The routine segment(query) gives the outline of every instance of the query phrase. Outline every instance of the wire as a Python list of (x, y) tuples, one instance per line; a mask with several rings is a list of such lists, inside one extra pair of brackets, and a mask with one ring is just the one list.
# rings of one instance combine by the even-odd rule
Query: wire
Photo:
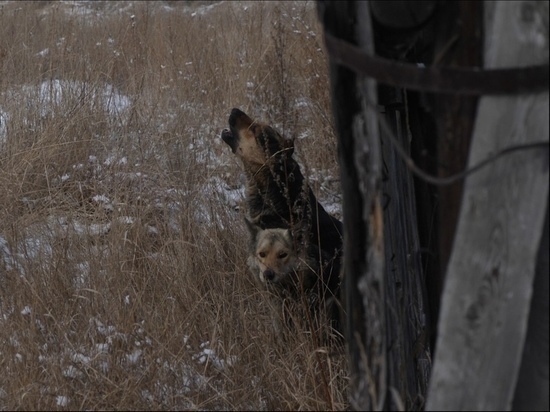
[(382, 116), (371, 102), (367, 102), (370, 109), (375, 111), (380, 120), (380, 124), (398, 154), (412, 173), (428, 183), (438, 186), (448, 186), (478, 171), (502, 157), (508, 154), (519, 151), (547, 148), (548, 149), (550, 142), (546, 141), (539, 141), (509, 146), (486, 158), (474, 166), (456, 174), (446, 177), (440, 177), (429, 174), (418, 167), (402, 146), (389, 126), (386, 119)]

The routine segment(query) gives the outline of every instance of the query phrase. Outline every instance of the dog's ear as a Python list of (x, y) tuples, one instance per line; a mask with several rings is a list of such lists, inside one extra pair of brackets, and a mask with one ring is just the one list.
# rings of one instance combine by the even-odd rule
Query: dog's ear
[(261, 228), (250, 219), (247, 217), (244, 218), (248, 230), (254, 240), (256, 237), (256, 236), (261, 229)]
[(290, 231), (290, 229), (285, 229), (283, 235), (286, 240), (289, 244), (292, 244), (292, 235)]

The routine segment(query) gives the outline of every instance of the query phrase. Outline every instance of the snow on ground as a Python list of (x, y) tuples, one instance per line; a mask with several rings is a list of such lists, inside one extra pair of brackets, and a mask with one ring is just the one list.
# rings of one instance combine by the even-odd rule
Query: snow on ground
[(7, 124), (9, 120), (9, 116), (7, 112), (3, 111), (0, 107), (0, 144), (1, 144), (6, 141), (5, 140), (7, 135)]
[[(93, 155), (89, 156), (87, 164), (74, 164), (73, 171), (53, 178), (51, 182), (54, 188), (77, 182), (82, 177), (85, 170), (98, 181), (98, 191), (89, 198), (93, 204), (104, 209), (107, 214), (119, 207), (108, 191), (110, 185), (123, 181), (131, 181), (139, 187), (145, 187), (155, 195), (150, 197), (161, 209), (169, 211), (168, 216), (176, 217), (181, 210), (183, 198), (195, 205), (187, 209), (195, 211), (195, 219), (198, 225), (216, 225), (223, 230), (224, 224), (209, 206), (215, 197), (215, 203), (222, 203), (230, 213), (236, 213), (234, 221), (240, 219), (240, 209), (245, 197), (245, 179), (241, 176), (220, 176), (212, 173), (198, 193), (181, 187), (165, 188), (155, 187), (154, 179), (146, 174), (135, 170), (129, 165), (127, 157), (115, 150), (102, 161)], [(25, 237), (17, 244), (9, 245), (4, 234), (0, 233), (0, 285), (3, 270), (16, 271), (22, 276), (30, 276), (25, 270), (25, 262), (33, 258), (45, 265), (52, 260), (51, 244), (60, 236), (97, 236), (106, 235), (113, 225), (125, 225), (129, 227), (138, 221), (134, 216), (122, 215), (115, 220), (103, 222), (90, 222), (85, 219), (55, 215), (51, 214), (47, 220), (35, 225), (29, 225), (24, 231)], [(133, 340), (134, 344), (121, 359), (130, 367), (138, 366), (144, 352), (152, 343), (142, 329), (131, 335), (117, 331), (116, 326), (105, 323), (94, 317), (89, 323), (103, 339), (87, 347), (73, 348), (62, 345), (58, 348), (45, 347), (40, 350), (40, 361), (46, 368), (52, 364), (62, 365), (62, 375), (68, 379), (81, 380), (88, 370), (108, 371), (111, 366), (106, 355), (118, 341), (127, 342)], [(234, 357), (222, 358), (206, 341), (195, 347), (185, 344), (191, 353), (194, 364), (170, 364), (164, 359), (157, 359), (163, 372), (180, 377), (181, 386), (169, 387), (160, 383), (148, 390), (142, 392), (143, 402), (161, 404), (163, 397), (169, 399), (209, 387), (209, 379), (202, 373), (207, 362), (221, 371), (239, 361)], [(83, 83), (56, 80), (49, 83), (41, 83), (37, 89), (26, 85), (11, 93), (12, 98), (24, 101), (37, 92), (43, 115), (51, 114), (51, 107), (62, 102), (69, 93), (86, 90), (87, 86)], [(220, 144), (220, 140), (209, 134), (191, 144), (188, 149), (196, 152), (196, 160), (214, 172), (216, 168), (225, 165), (230, 154), (218, 156), (211, 146)], [(107, 85), (102, 89), (94, 89), (89, 93), (100, 98), (102, 107), (116, 119), (120, 120), (129, 106), (129, 99)], [(329, 213), (339, 213), (339, 202), (325, 182), (329, 181), (322, 171), (313, 169), (308, 172), (311, 181), (319, 183), (319, 199)], [(84, 289), (89, 286), (90, 268), (87, 261), (75, 262), (73, 283), (75, 287)], [(4, 139), (9, 138), (9, 114), (0, 110), (2, 125), (0, 137)], [(56, 393), (55, 398), (56, 405), (61, 408), (70, 405), (71, 399), (68, 393)], [(32, 318), (33, 309), (29, 304), (19, 311), (22, 316)], [(0, 312), (0, 327), (9, 314), (10, 309)], [(171, 230), (182, 230), (173, 218), (168, 224)], [(23, 362), (23, 356), (16, 351), (16, 360)], [(159, 229), (149, 225), (148, 230), (153, 234)], [(11, 345), (17, 349), (18, 341), (14, 338)], [(44, 325), (37, 324), (38, 329), (44, 329)], [(125, 296), (125, 301), (128, 305), (130, 297)], [(195, 405), (186, 405), (186, 408), (193, 409)]]
[[(224, 145), (220, 138), (213, 138), (212, 133), (189, 129), (186, 133), (196, 136), (192, 143), (188, 143), (187, 152), (193, 153), (196, 162), (203, 164), (214, 173), (202, 184), (202, 191), (198, 193), (182, 188), (158, 188), (153, 178), (128, 164), (128, 158), (115, 148), (102, 162), (94, 155), (90, 155), (87, 164), (76, 164), (72, 166), (74, 172), (52, 177), (51, 182), (53, 188), (60, 188), (69, 184), (80, 184), (83, 175), (92, 176), (100, 184), (91, 198), (92, 203), (103, 208), (107, 212), (111, 212), (118, 206), (108, 193), (109, 187), (125, 182), (131, 182), (138, 188), (153, 191), (158, 207), (170, 211), (169, 215), (176, 216), (181, 210), (182, 198), (194, 205), (188, 209), (194, 210), (196, 222), (201, 225), (217, 225), (223, 228), (223, 224), (208, 206), (214, 197), (217, 203), (226, 204), (226, 209), (237, 213), (245, 198), (245, 179), (241, 176), (221, 176), (214, 174), (216, 170), (222, 170), (231, 156), (228, 150), (221, 157), (218, 150), (213, 150), (213, 145)], [(56, 79), (35, 85), (24, 85), (8, 90), (0, 101), (17, 101), (16, 107), (38, 107), (41, 116), (48, 117), (57, 115), (56, 108), (64, 104), (66, 100), (77, 98), (83, 104), (97, 105), (108, 113), (115, 122), (124, 121), (131, 103), (129, 98), (117, 92), (111, 85), (91, 86), (83, 82)], [(30, 227), (26, 230), (28, 237), (22, 240), (20, 244), (9, 247), (0, 232), (0, 262), (4, 262), (5, 268), (23, 271), (21, 261), (39, 256), (43, 258), (51, 254), (49, 247), (52, 235), (62, 231), (85, 235), (99, 235), (107, 233), (114, 222), (93, 223), (51, 215), (45, 227)], [(313, 168), (307, 172), (310, 183), (318, 187), (317, 194), (319, 200), (328, 212), (340, 218), (341, 212), (340, 199), (334, 189), (334, 179), (319, 170)], [(0, 144), (6, 141), (9, 135), (11, 114), (0, 106)], [(135, 222), (133, 216), (121, 216), (116, 223), (130, 225)], [(22, 202), (32, 209), (33, 202), (23, 197)], [(173, 220), (168, 225), (174, 229), (178, 227), (177, 222)], [(153, 233), (157, 228), (150, 227)]]
[[(175, 217), (180, 212), (183, 200), (195, 203), (195, 219), (199, 225), (221, 224), (209, 206), (213, 196), (236, 212), (244, 197), (243, 187), (231, 187), (222, 179), (215, 175), (209, 178), (199, 194), (185, 188), (161, 188), (156, 185), (154, 177), (136, 170), (135, 165), (129, 165), (127, 156), (114, 149), (102, 161), (94, 155), (89, 155), (87, 163), (73, 164), (72, 171), (51, 179), (52, 189), (61, 188), (65, 185), (80, 184), (83, 177), (93, 176), (97, 192), (90, 197), (91, 203), (108, 213), (114, 211), (119, 205), (109, 192), (110, 187), (116, 186), (122, 182), (130, 182), (137, 188), (146, 191), (156, 207), (169, 211), (168, 216)], [(97, 236), (106, 235), (113, 225), (125, 225), (129, 227), (138, 223), (138, 218), (128, 215), (121, 215), (116, 220), (101, 222), (91, 222), (83, 218), (51, 214), (46, 221), (28, 225), (22, 232), (24, 237), (16, 244), (9, 244), (4, 233), (0, 233), (0, 287), (4, 270), (17, 272), (23, 277), (33, 275), (25, 271), (26, 263), (32, 259), (45, 265), (52, 264), (52, 245), (58, 237), (79, 236)], [(0, 101), (11, 102), (10, 107), (32, 107), (43, 117), (56, 117), (59, 113), (56, 109), (69, 100), (78, 100), (84, 105), (94, 105), (109, 114), (114, 122), (124, 122), (131, 102), (129, 98), (120, 94), (111, 86), (93, 87), (83, 82), (57, 79), (35, 85), (23, 85), (5, 92)], [(119, 332), (114, 325), (108, 325), (93, 317), (89, 323), (104, 339), (88, 347), (74, 348), (62, 345), (58, 348), (46, 347), (41, 349), (40, 361), (46, 368), (53, 363), (63, 365), (62, 374), (68, 379), (81, 379), (89, 367), (105, 372), (111, 367), (106, 356), (116, 342), (134, 340), (133, 347), (121, 358), (130, 367), (139, 365), (143, 352), (152, 342), (142, 329), (131, 335)], [(197, 348), (187, 347), (194, 355), (195, 364), (169, 364), (163, 359), (158, 359), (163, 370), (181, 377), (182, 385), (177, 388), (167, 388), (160, 385), (142, 393), (143, 400), (150, 403), (153, 399), (162, 404), (162, 396), (171, 397), (184, 394), (192, 390), (198, 390), (209, 382), (201, 371), (207, 361), (220, 370), (237, 361), (235, 358), (224, 359), (209, 347), (209, 342), (204, 342)], [(213, 169), (222, 162), (211, 149), (212, 136), (208, 135), (206, 140), (198, 139), (188, 147), (199, 163), (207, 164), (209, 169)], [(75, 262), (73, 285), (79, 288), (87, 288), (90, 271), (88, 262)], [(0, 107), (0, 150), (9, 137), (11, 115), (9, 109)], [(56, 406), (63, 407), (69, 405), (71, 400), (67, 393), (55, 394)], [(0, 306), (0, 326), (14, 310)], [(21, 315), (30, 319), (33, 309), (29, 304), (19, 311)], [(175, 218), (168, 222), (172, 230), (181, 230)], [(33, 201), (23, 197), (22, 202), (32, 209)], [(158, 232), (158, 228), (149, 224), (147, 230), (154, 234)], [(10, 343), (15, 349), (20, 345), (16, 337)], [(24, 362), (23, 356), (16, 351), (16, 361)], [(32, 120), (23, 118), (23, 122), (32, 127)], [(129, 304), (129, 295), (124, 300)], [(39, 329), (44, 329), (43, 325), (37, 325)], [(0, 387), (0, 400), (3, 391)]]
[[(240, 219), (239, 209), (244, 200), (244, 178), (234, 176), (221, 176), (214, 174), (216, 168), (226, 164), (228, 156), (217, 156), (211, 145), (220, 144), (218, 139), (209, 134), (203, 140), (197, 139), (187, 149), (196, 153), (195, 159), (214, 172), (207, 178), (201, 192), (192, 192), (185, 188), (155, 188), (154, 179), (147, 174), (134, 170), (128, 163), (127, 157), (115, 150), (102, 161), (93, 155), (89, 156), (87, 164), (74, 164), (71, 172), (53, 178), (51, 182), (54, 188), (78, 182), (84, 171), (96, 179), (98, 191), (89, 198), (93, 204), (109, 213), (119, 207), (108, 191), (110, 185), (123, 181), (131, 181), (139, 187), (149, 188), (158, 207), (170, 211), (168, 215), (174, 217), (180, 212), (183, 199), (196, 205), (188, 209), (195, 211), (195, 220), (200, 225), (216, 225), (223, 229), (223, 223), (209, 206), (214, 196), (215, 202), (225, 204), (229, 213), (235, 213), (235, 220)], [(25, 261), (35, 259), (45, 265), (53, 259), (51, 245), (58, 236), (97, 236), (106, 235), (113, 225), (136, 225), (137, 218), (129, 215), (123, 215), (112, 221), (92, 222), (74, 217), (52, 215), (44, 222), (28, 226), (24, 231), (25, 237), (17, 244), (9, 245), (4, 234), (0, 233), (0, 284), (2, 280), (2, 270), (17, 271), (22, 276), (30, 276), (25, 269)], [(47, 347), (41, 348), (39, 361), (47, 368), (52, 364), (62, 365), (62, 374), (65, 378), (78, 380), (83, 378), (87, 370), (108, 371), (111, 366), (106, 355), (118, 341), (128, 342), (133, 339), (134, 344), (121, 359), (129, 367), (138, 367), (143, 354), (152, 343), (142, 329), (131, 335), (117, 331), (116, 326), (106, 324), (94, 317), (89, 323), (103, 339), (87, 347), (73, 348), (62, 345), (58, 348)], [(142, 391), (143, 402), (161, 404), (163, 398), (172, 399), (193, 391), (204, 390), (212, 384), (203, 372), (207, 362), (221, 371), (239, 361), (234, 357), (223, 358), (212, 349), (207, 341), (196, 347), (186, 346), (193, 355), (194, 364), (170, 364), (164, 359), (157, 359), (164, 372), (180, 377), (181, 386), (167, 387), (159, 382), (149, 390)], [(60, 103), (72, 93), (86, 91), (87, 85), (83, 83), (56, 80), (36, 87), (24, 86), (11, 92), (10, 97), (25, 102), (31, 95), (38, 96), (36, 104), (40, 104), (43, 116), (53, 115), (52, 107)], [(101, 105), (117, 122), (122, 118), (129, 105), (129, 99), (107, 85), (102, 89), (93, 89), (89, 92), (95, 98), (100, 97)], [(88, 262), (75, 262), (73, 284), (77, 289), (89, 287), (90, 268)], [(1, 123), (0, 134), (1, 139), (9, 138), (9, 113), (0, 110)], [(56, 393), (55, 398), (56, 405), (61, 408), (70, 405), (71, 399), (68, 393)], [(329, 212), (338, 212), (337, 201), (330, 202), (328, 196), (320, 199)], [(311, 181), (322, 182), (327, 181), (321, 171), (311, 170)], [(29, 304), (19, 311), (22, 316), (32, 318), (33, 309)], [(172, 230), (181, 230), (176, 220), (170, 220), (169, 225)], [(9, 314), (9, 309), (0, 313), (0, 326)], [(16, 361), (24, 362), (23, 356), (16, 351)], [(10, 345), (17, 349), (18, 342), (15, 337)], [(321, 182), (321, 193), (330, 191)], [(38, 330), (46, 329), (36, 318)], [(149, 225), (148, 230), (154, 234), (158, 229)], [(128, 304), (131, 297), (127, 296), (124, 301)], [(32, 208), (32, 202), (27, 199), (28, 206)], [(192, 410), (194, 405), (186, 405)]]
[[(120, 207), (108, 188), (123, 182), (130, 182), (150, 194), (149, 198), (157, 207), (168, 211), (170, 230), (182, 230), (174, 218), (181, 210), (183, 201), (187, 202), (188, 209), (195, 211), (195, 220), (200, 225), (216, 225), (223, 229), (223, 224), (209, 206), (215, 197), (215, 203), (224, 204), (229, 213), (235, 213), (235, 220), (240, 219), (240, 211), (245, 195), (245, 181), (243, 176), (216, 175), (216, 170), (222, 170), (232, 156), (227, 149), (222, 157), (212, 146), (225, 144), (211, 133), (189, 130), (196, 137), (186, 150), (194, 154), (196, 162), (205, 166), (213, 174), (206, 178), (200, 192), (178, 187), (159, 187), (155, 182), (155, 177), (142, 172), (134, 165), (130, 165), (126, 155), (115, 149), (102, 160), (90, 153), (87, 163), (72, 164), (72, 171), (51, 179), (52, 188), (59, 188), (72, 184), (79, 184), (83, 176), (92, 176), (99, 183), (89, 200), (97, 207), (101, 207), (107, 215)], [(10, 123), (16, 116), (9, 110), (25, 107), (43, 117), (51, 118), (59, 115), (57, 108), (70, 101), (93, 110), (101, 110), (108, 114), (115, 124), (125, 125), (132, 102), (131, 98), (120, 93), (110, 84), (95, 85), (73, 80), (54, 79), (34, 85), (28, 84), (15, 87), (0, 95), (0, 151), (10, 136)], [(52, 259), (51, 243), (58, 236), (100, 236), (105, 234), (115, 225), (135, 225), (138, 220), (135, 216), (121, 214), (115, 221), (91, 222), (83, 218), (51, 215), (46, 221), (26, 227), (18, 244), (9, 244), (6, 234), (0, 233), (0, 287), (2, 282), (2, 270), (15, 271), (21, 276), (30, 276), (25, 271), (25, 261), (35, 259), (46, 264)], [(91, 367), (106, 372), (111, 366), (106, 355), (118, 341), (133, 341), (133, 346), (122, 359), (130, 366), (139, 364), (144, 352), (152, 343), (142, 328), (131, 334), (119, 332), (115, 325), (106, 324), (97, 318), (92, 318), (89, 325), (103, 338), (87, 347), (76, 348), (63, 346), (55, 349), (41, 347), (39, 360), (46, 366), (54, 362), (63, 365), (63, 375), (70, 379), (79, 379), (87, 368)], [(141, 394), (145, 402), (157, 401), (163, 394), (172, 396), (198, 389), (208, 384), (208, 379), (200, 372), (207, 361), (221, 371), (239, 361), (234, 357), (223, 358), (212, 349), (208, 341), (192, 348), (185, 336), (182, 343), (193, 355), (194, 364), (170, 364), (163, 359), (158, 359), (162, 369), (181, 377), (182, 386), (178, 388), (166, 388), (159, 384)], [(340, 200), (331, 183), (335, 180), (320, 170), (310, 169), (307, 177), (319, 188), (316, 192), (319, 200), (329, 213), (340, 216)], [(99, 16), (91, 2), (75, 1), (62, 4), (66, 12), (87, 16)], [(75, 262), (73, 285), (80, 288), (86, 288), (90, 274), (89, 262)], [(70, 405), (70, 397), (63, 392), (55, 395), (55, 404), (61, 408)], [(218, 4), (213, 4), (185, 11), (199, 15), (206, 13)], [(26, 305), (19, 311), (20, 315), (32, 319), (33, 307)], [(0, 325), (13, 310), (6, 306), (0, 310)], [(130, 6), (118, 5), (118, 12), (131, 12)], [(23, 197), (22, 202), (29, 208), (33, 208), (33, 201)], [(170, 114), (158, 119), (159, 130)], [(159, 231), (157, 227), (149, 225), (147, 229), (151, 234)], [(9, 344), (15, 348), (20, 344), (15, 336)], [(225, 124), (227, 113), (221, 113), (220, 124)], [(46, 56), (50, 50), (44, 49), (39, 54)], [(163, 9), (170, 11), (171, 7), (165, 4)], [(22, 118), (30, 125), (33, 120)], [(125, 301), (128, 305), (130, 297), (125, 296)], [(4, 391), (0, 387), (0, 400)], [(186, 405), (192, 410), (194, 405)], [(17, 352), (16, 359), (22, 356)], [(301, 101), (296, 104), (308, 104)]]
[[(132, 226), (137, 220), (132, 216), (119, 216), (116, 221), (94, 222), (52, 215), (46, 222), (36, 226), (31, 225), (25, 230), (26, 236), (16, 245), (9, 245), (5, 237), (0, 232), (0, 284), (3, 270), (17, 270), (21, 276), (27, 276), (24, 261), (35, 258), (45, 263), (52, 259), (51, 241), (61, 233), (83, 236), (98, 236), (106, 234), (113, 224)], [(139, 365), (144, 350), (152, 343), (143, 331), (131, 335), (119, 332), (114, 325), (108, 325), (95, 318), (89, 322), (104, 339), (88, 347), (72, 348), (63, 346), (58, 349), (43, 348), (40, 360), (46, 368), (53, 363), (63, 365), (62, 374), (68, 379), (82, 379), (87, 369), (107, 372), (111, 366), (106, 355), (117, 341), (127, 341), (134, 339), (134, 348), (129, 350), (122, 358), (129, 367)], [(229, 213), (235, 213), (235, 220), (240, 219), (239, 209), (245, 198), (244, 179), (214, 175), (207, 179), (200, 193), (190, 193), (184, 188), (152, 189), (157, 191), (155, 198), (161, 208), (170, 211), (169, 215), (176, 217), (181, 209), (182, 198), (197, 204), (189, 209), (195, 210), (195, 219), (200, 226), (215, 224), (224, 229), (223, 223), (209, 206), (213, 197), (225, 205)], [(157, 359), (163, 371), (180, 377), (181, 386), (169, 387), (160, 383), (150, 389), (142, 392), (143, 402), (161, 404), (163, 399), (172, 399), (193, 391), (203, 390), (210, 384), (208, 378), (203, 374), (204, 364), (208, 362), (221, 371), (239, 361), (234, 357), (224, 358), (219, 356), (207, 341), (194, 348), (187, 344), (187, 349), (193, 353), (194, 364), (170, 364), (164, 359)], [(109, 168), (114, 165), (119, 169), (114, 176), (120, 180), (132, 180), (153, 188), (146, 173), (123, 170), (128, 161), (125, 157), (114, 152), (101, 163), (95, 156), (90, 156), (87, 165), (77, 164), (73, 166), (74, 174), (68, 173), (52, 179), (53, 186), (69, 183), (80, 176), (78, 172), (85, 168), (91, 169), (93, 175), (107, 187), (114, 177)], [(59, 102), (65, 95), (57, 89), (68, 85), (70, 89), (85, 89), (85, 85), (58, 80), (50, 84), (43, 84), (39, 87), (44, 114), (53, 102)], [(309, 176), (312, 181), (320, 183), (319, 199), (329, 213), (340, 214), (339, 200), (323, 182), (328, 181), (321, 171), (312, 169)], [(128, 100), (107, 86), (104, 90), (94, 91), (104, 98), (104, 107), (118, 119), (128, 106)], [(226, 158), (219, 158), (207, 147), (213, 141), (212, 136), (206, 136), (208, 140), (198, 141), (190, 148), (199, 150), (198, 161), (207, 163), (209, 169), (215, 169), (217, 165), (224, 164)], [(87, 288), (90, 272), (89, 263), (84, 261), (75, 263), (73, 285), (78, 288)], [(94, 194), (90, 199), (94, 204), (103, 208), (107, 212), (112, 212), (118, 205), (106, 191)], [(55, 397), (56, 405), (61, 408), (70, 405), (71, 400), (69, 394), (59, 392)], [(22, 316), (30, 317), (34, 309), (29, 304), (20, 311)], [(171, 230), (180, 230), (176, 221), (172, 219), (169, 223)], [(3, 127), (0, 131), (5, 139), (10, 127)], [(24, 87), (19, 92), (19, 98), (25, 99), (24, 91), (29, 89)], [(0, 312), (0, 327), (7, 314)], [(158, 229), (149, 225), (148, 230), (154, 234)], [(9, 115), (4, 113), (1, 117), (9, 119)], [(11, 344), (16, 347), (18, 343), (15, 339)], [(195, 405), (185, 405), (192, 410)], [(124, 300), (129, 304), (129, 295)]]
[[(17, 102), (16, 108), (26, 108), (25, 112), (38, 113), (41, 118), (53, 118), (59, 114), (59, 108), (70, 107), (74, 110), (80, 108), (105, 111), (115, 121), (123, 123), (127, 120), (128, 112), (131, 102), (129, 98), (117, 92), (115, 88), (108, 84), (101, 86), (94, 85), (84, 82), (59, 79), (44, 81), (36, 85), (27, 84), (9, 89), (0, 95), (0, 143), (5, 142), (10, 126), (10, 119), (15, 118), (15, 113), (10, 113), (10, 108), (14, 106), (13, 102)], [(33, 125), (33, 120), (25, 117), (23, 112), (23, 123), (29, 126)]]
[[(62, 365), (62, 375), (68, 379), (79, 380), (84, 378), (89, 371), (100, 371), (105, 374), (112, 366), (107, 355), (117, 347), (121, 347), (120, 342), (129, 343), (134, 347), (120, 358), (127, 368), (139, 367), (141, 356), (154, 344), (143, 328), (139, 327), (131, 334), (119, 332), (115, 326), (105, 324), (95, 317), (89, 320), (90, 328), (97, 330), (97, 341), (91, 343), (89, 347), (73, 347), (69, 345), (58, 345), (51, 347), (47, 344), (38, 349), (39, 355), (38, 359), (44, 368), (51, 368), (52, 364)], [(213, 382), (203, 374), (205, 364), (210, 363), (221, 372), (238, 361), (237, 357), (231, 356), (226, 359), (222, 358), (210, 346), (210, 341), (205, 341), (197, 347), (192, 347), (188, 342), (188, 336), (183, 336), (182, 344), (188, 351), (196, 353), (192, 357), (192, 362), (184, 364), (180, 362), (170, 363), (161, 357), (156, 359), (157, 367), (160, 368), (159, 375), (166, 373), (178, 376), (181, 383), (177, 388), (169, 387), (159, 381), (149, 390), (142, 391), (143, 401), (163, 404), (163, 398), (183, 397), (186, 393), (197, 390), (203, 390)], [(59, 393), (55, 395), (58, 406), (67, 406), (71, 400), (67, 394)], [(31, 319), (32, 308), (27, 306), (21, 311), (21, 315)], [(15, 348), (20, 346), (19, 340), (14, 338), (10, 340), (9, 345)], [(24, 362), (24, 357), (19, 352), (14, 355), (18, 361)], [(185, 409), (194, 409), (191, 404)], [(39, 329), (44, 329), (44, 325), (38, 325)], [(0, 400), (2, 397), (2, 391), (0, 387)]]

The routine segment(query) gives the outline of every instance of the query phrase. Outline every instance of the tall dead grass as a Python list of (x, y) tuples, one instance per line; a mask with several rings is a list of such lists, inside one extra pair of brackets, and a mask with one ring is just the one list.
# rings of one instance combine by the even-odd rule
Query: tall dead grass
[(342, 409), (346, 407), (346, 366), (343, 356), (332, 346), (316, 346), (307, 331), (293, 331), (283, 341), (275, 336), (265, 294), (254, 285), (246, 267), (247, 234), (244, 226), (242, 201), (229, 199), (226, 193), (238, 193), (243, 184), (239, 165), (219, 137), (232, 107), (238, 107), (255, 117), (268, 121), (296, 140), (297, 154), (320, 200), (338, 195), (336, 153), (330, 112), (326, 59), (313, 4), (304, 2), (3, 2), (0, 6), (0, 366), (0, 409)]

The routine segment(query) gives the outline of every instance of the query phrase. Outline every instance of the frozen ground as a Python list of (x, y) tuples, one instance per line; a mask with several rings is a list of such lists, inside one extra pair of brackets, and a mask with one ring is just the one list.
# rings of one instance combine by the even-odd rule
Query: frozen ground
[[(241, 219), (238, 210), (244, 200), (244, 179), (240, 176), (212, 175), (207, 178), (200, 193), (190, 193), (183, 187), (161, 187), (156, 184), (155, 177), (139, 169), (139, 165), (129, 164), (127, 155), (115, 146), (103, 160), (90, 153), (86, 164), (80, 163), (72, 165), (72, 173), (51, 177), (52, 188), (61, 188), (65, 185), (86, 184), (80, 180), (92, 176), (96, 183), (91, 201), (108, 213), (119, 207), (110, 190), (113, 185), (129, 181), (148, 192), (158, 208), (169, 211), (168, 227), (175, 231), (180, 230), (175, 219), (169, 219), (181, 212), (182, 202), (194, 202), (195, 220), (200, 225), (221, 224), (208, 206), (213, 197), (235, 213), (235, 219)], [(128, 118), (131, 98), (120, 93), (110, 83), (100, 86), (67, 79), (55, 79), (35, 85), (23, 85), (9, 89), (0, 97), (0, 150), (10, 137), (10, 121), (18, 114), (10, 112), (10, 107), (27, 107), (50, 119), (58, 114), (56, 110), (67, 99), (77, 99), (94, 110), (107, 112), (115, 125), (123, 126)], [(51, 246), (53, 239), (64, 233), (79, 236), (99, 235), (107, 233), (113, 225), (131, 225), (139, 218), (131, 215), (118, 216), (117, 221), (96, 222), (73, 216), (65, 216), (57, 213), (49, 216), (44, 222), (28, 226), (18, 244), (8, 244), (6, 234), (0, 233), (0, 284), (3, 270), (17, 271), (21, 277), (27, 276), (25, 261), (39, 259), (42, 264), (53, 264)], [(140, 367), (143, 350), (152, 344), (144, 329), (138, 327), (132, 334), (119, 332), (115, 326), (97, 318), (90, 318), (89, 326), (99, 338), (86, 347), (74, 347), (57, 342), (55, 347), (39, 347), (39, 361), (47, 367), (53, 363), (63, 365), (63, 377), (78, 380), (87, 368), (107, 372), (112, 366), (106, 356), (119, 341), (132, 342), (123, 360), (128, 368)], [(208, 362), (221, 371), (240, 360), (234, 357), (225, 358), (212, 349), (208, 340), (194, 347), (182, 336), (182, 345), (191, 352), (194, 364), (170, 364), (159, 357), (160, 369), (179, 377), (180, 385), (176, 388), (159, 385), (141, 393), (145, 402), (155, 399), (156, 404), (162, 404), (162, 396), (173, 397), (211, 384), (201, 371), (201, 365)], [(211, 170), (223, 170), (223, 166), (233, 161), (231, 153), (217, 137), (222, 130), (207, 129), (197, 134), (197, 138), (187, 148), (198, 162)], [(335, 179), (320, 170), (310, 169), (308, 178), (318, 189), (316, 194), (328, 212), (340, 217), (340, 201), (332, 183)], [(106, 11), (132, 14), (132, 2), (113, 3), (100, 10), (93, 2), (75, 1), (58, 4), (69, 14), (84, 15), (99, 19)], [(6, 304), (0, 306), (0, 329), (3, 322), (15, 313), (36, 323), (38, 329), (44, 328), (38, 317), (33, 316), (35, 308), (30, 303), (17, 309)], [(73, 282), (83, 289), (87, 286), (90, 269), (87, 261), (75, 262)], [(218, 5), (211, 5), (189, 8), (177, 8), (180, 12), (202, 15)], [(70, 393), (55, 393), (55, 402), (60, 409), (70, 404)], [(24, 362), (23, 356), (17, 350), (20, 344), (18, 336), (13, 336), (8, 345), (15, 350), (16, 361)], [(158, 120), (159, 128), (172, 117), (171, 113), (165, 113)], [(224, 113), (219, 113), (219, 124), (226, 124), (230, 108)], [(32, 210), (33, 200), (22, 198), (22, 202)], [(151, 225), (146, 229), (153, 233), (159, 232), (160, 228)], [(171, 11), (173, 7), (166, 3), (161, 5), (165, 11)], [(5, 394), (0, 386), (0, 405)], [(181, 405), (182, 408), (194, 409), (196, 405)], [(43, 49), (40, 53), (46, 57), (50, 50)], [(32, 121), (28, 119), (27, 126), (33, 127)], [(125, 302), (129, 303), (130, 296), (125, 296)], [(1, 105), (9, 100), (9, 107)], [(98, 249), (97, 253), (106, 253)]]

